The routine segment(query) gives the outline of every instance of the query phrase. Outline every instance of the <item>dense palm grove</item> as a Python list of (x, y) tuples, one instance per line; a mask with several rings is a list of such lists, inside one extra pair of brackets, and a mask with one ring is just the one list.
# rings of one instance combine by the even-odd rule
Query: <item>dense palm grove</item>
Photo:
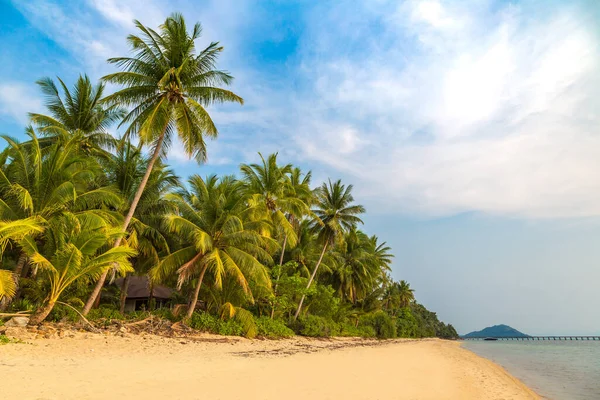
[[(217, 333), (281, 337), (296, 333), (309, 336), (422, 337), (457, 337), (455, 330), (415, 301), (413, 291), (405, 281), (395, 282), (389, 277), (392, 255), (385, 242), (360, 230), (365, 209), (353, 200), (352, 186), (339, 181), (311, 182), (311, 173), (280, 161), (275, 154), (260, 157), (260, 163), (241, 166), (238, 176), (192, 176), (184, 182), (163, 162), (170, 145), (178, 137), (188, 155), (202, 162), (207, 158), (205, 139), (218, 137), (218, 131), (207, 109), (216, 104), (231, 102), (243, 104), (242, 98), (226, 89), (233, 77), (215, 66), (222, 47), (216, 42), (199, 51), (194, 44), (202, 33), (199, 23), (189, 31), (182, 16), (174, 14), (156, 31), (136, 22), (138, 33), (127, 38), (131, 55), (109, 59), (117, 71), (104, 77), (96, 86), (84, 75), (70, 88), (61, 80), (42, 79), (38, 83), (46, 98), (47, 114), (32, 114), (25, 142), (3, 135), (6, 147), (0, 154), (0, 307), (7, 313), (29, 310), (31, 326), (46, 320), (77, 319), (74, 308), (89, 318), (137, 318), (140, 312), (124, 315), (125, 294), (132, 275), (148, 276), (151, 284), (176, 288), (169, 307), (157, 309), (151, 299), (145, 312), (180, 321), (194, 328)], [(117, 123), (123, 136), (116, 139), (106, 130)], [(113, 94), (105, 95), (106, 82), (118, 88)], [(123, 275), (118, 287), (113, 281)]]

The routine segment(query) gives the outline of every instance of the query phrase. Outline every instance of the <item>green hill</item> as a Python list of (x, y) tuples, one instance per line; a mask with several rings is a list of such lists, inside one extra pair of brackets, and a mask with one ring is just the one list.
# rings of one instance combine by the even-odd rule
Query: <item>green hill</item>
[(509, 326), (505, 325), (494, 325), (496, 326), (488, 327), (479, 331), (475, 331), (462, 336), (462, 337), (467, 338), (494, 337), (529, 337), (529, 335), (523, 333)]

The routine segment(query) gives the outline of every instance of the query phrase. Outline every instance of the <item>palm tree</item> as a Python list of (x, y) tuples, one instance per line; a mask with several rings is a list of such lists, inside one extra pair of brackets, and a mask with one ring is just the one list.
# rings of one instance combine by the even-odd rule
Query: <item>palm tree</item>
[[(223, 47), (215, 42), (196, 54), (195, 40), (200, 37), (202, 29), (198, 22), (189, 34), (182, 14), (175, 13), (168, 17), (157, 32), (135, 21), (136, 26), (141, 32), (141, 36), (129, 35), (128, 41), (134, 56), (113, 58), (107, 60), (123, 70), (106, 76), (102, 80), (125, 87), (104, 99), (111, 106), (133, 107), (120, 124), (129, 124), (125, 135), (137, 134), (141, 145), (151, 145), (152, 156), (123, 223), (123, 231), (127, 230), (155, 163), (168, 147), (173, 139), (173, 134), (177, 132), (187, 154), (200, 162), (206, 160), (206, 149), (204, 137), (217, 138), (218, 131), (205, 107), (216, 103), (233, 102), (243, 104), (243, 99), (232, 92), (218, 87), (232, 83), (233, 77), (224, 71), (215, 70), (217, 58)], [(107, 270), (100, 277), (84, 308), (84, 315), (88, 313), (100, 292), (107, 275)], [(114, 246), (121, 244), (119, 239)]]
[(411, 302), (415, 299), (414, 294), (414, 290), (410, 288), (410, 284), (405, 281), (406, 280), (401, 280), (398, 285), (398, 292), (399, 302), (401, 307), (408, 307)]
[(411, 302), (415, 299), (414, 294), (414, 290), (410, 288), (410, 284), (403, 280), (399, 282), (392, 282), (385, 288), (383, 298), (386, 310), (391, 311), (392, 315), (395, 315), (397, 308), (405, 308), (409, 306)]
[(106, 108), (101, 104), (105, 87), (103, 83), (93, 86), (87, 75), (80, 76), (71, 92), (61, 79), (57, 78), (63, 91), (63, 97), (52, 79), (44, 78), (36, 82), (46, 97), (46, 106), (51, 115), (46, 115), (34, 113), (29, 114), (32, 122), (38, 127), (41, 134), (47, 137), (46, 141), (41, 139), (43, 145), (53, 142), (77, 133), (82, 133), (79, 144), (81, 149), (84, 153), (106, 158), (111, 154), (105, 150), (114, 148), (114, 138), (107, 132), (107, 128), (117, 121), (123, 118), (125, 114), (123, 110), (117, 107)]
[(245, 217), (248, 213), (245, 197), (240, 184), (231, 177), (225, 177), (220, 180), (214, 175), (204, 179), (194, 174), (189, 180), (190, 191), (184, 191), (172, 197), (180, 212), (166, 216), (166, 222), (170, 231), (180, 237), (183, 242), (183, 248), (165, 257), (152, 272), (153, 279), (160, 281), (177, 272), (179, 286), (193, 277), (198, 279), (188, 307), (187, 318), (191, 317), (197, 303), (200, 290), (205, 274), (209, 271), (214, 281), (214, 287), (221, 288), (224, 276), (231, 276), (236, 279), (248, 297), (252, 296), (249, 283), (250, 279), (270, 287), (270, 282), (267, 271), (262, 261), (272, 263), (271, 255), (263, 249), (269, 245), (273, 246), (273, 241), (253, 230), (248, 229)]
[[(69, 136), (63, 134), (61, 139), (43, 149), (33, 128), (28, 128), (26, 132), (30, 139), (27, 143), (19, 143), (10, 137), (2, 136), (9, 145), (0, 158), (0, 220), (5, 222), (22, 223), (28, 221), (37, 223), (41, 229), (32, 229), (26, 237), (34, 241), (42, 230), (46, 221), (65, 212), (84, 213), (92, 212), (99, 218), (114, 220), (116, 216), (104, 208), (118, 208), (122, 202), (121, 196), (111, 186), (97, 187), (91, 185), (102, 173), (97, 162), (79, 151), (79, 144), (83, 134), (81, 131)], [(23, 251), (19, 251), (15, 272), (15, 282), (18, 288), (18, 281), (22, 271), (27, 262), (27, 256)]]
[[(332, 245), (343, 236), (344, 233), (350, 230), (362, 221), (358, 216), (366, 211), (363, 206), (353, 204), (354, 200), (352, 193), (353, 185), (344, 186), (339, 179), (338, 181), (334, 182), (323, 183), (316, 195), (316, 209), (313, 211), (318, 219), (315, 227), (317, 230), (317, 239), (323, 247), (321, 253), (307, 284), (307, 289), (309, 289), (315, 277), (328, 247)], [(306, 295), (302, 295), (298, 307), (294, 316), (294, 321), (298, 318)]]
[[(164, 164), (159, 160), (154, 167), (139, 202), (125, 237), (127, 244), (139, 253), (132, 262), (137, 274), (147, 273), (150, 268), (158, 264), (160, 260), (160, 254), (169, 252), (169, 246), (166, 234), (161, 228), (164, 215), (175, 210), (173, 204), (164, 198), (168, 193), (180, 186), (179, 178)], [(141, 151), (123, 138), (118, 142), (116, 154), (107, 161), (105, 168), (108, 172), (107, 176), (108, 182), (116, 186), (127, 201), (120, 210), (124, 214), (127, 210), (131, 201), (134, 197), (145, 172), (148, 159), (144, 157)], [(120, 310), (124, 312), (125, 302), (131, 274), (127, 274), (121, 285)]]
[(134, 250), (126, 246), (122, 246), (106, 249), (114, 241), (122, 235), (121, 231), (102, 220), (87, 213), (79, 216), (68, 213), (49, 221), (42, 245), (30, 240), (23, 241), (22, 246), (30, 258), (32, 264), (43, 272), (50, 284), (50, 290), (43, 306), (38, 309), (30, 318), (29, 325), (36, 325), (43, 321), (51, 311), (65, 289), (78, 280), (94, 278), (101, 274), (107, 268), (113, 264), (119, 272), (123, 273), (133, 270), (128, 259), (136, 254)]
[(378, 244), (377, 236), (369, 237), (364, 233), (353, 228), (345, 236), (344, 240), (335, 253), (337, 264), (333, 272), (333, 278), (340, 296), (354, 304), (372, 292), (375, 287), (380, 284), (385, 273), (390, 270), (390, 265), (392, 256), (389, 252), (389, 248), (384, 243)]

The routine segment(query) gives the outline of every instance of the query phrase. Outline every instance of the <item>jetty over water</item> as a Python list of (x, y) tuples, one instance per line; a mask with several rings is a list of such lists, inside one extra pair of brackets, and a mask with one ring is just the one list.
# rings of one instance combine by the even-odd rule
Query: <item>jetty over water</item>
[(600, 336), (566, 336), (562, 335), (560, 336), (529, 336), (507, 337), (493, 337), (495, 336), (487, 337), (465, 337), (460, 339), (467, 340), (522, 340), (526, 341), (537, 340), (559, 340), (563, 341), (574, 340), (581, 340), (583, 341), (596, 340), (600, 341)]

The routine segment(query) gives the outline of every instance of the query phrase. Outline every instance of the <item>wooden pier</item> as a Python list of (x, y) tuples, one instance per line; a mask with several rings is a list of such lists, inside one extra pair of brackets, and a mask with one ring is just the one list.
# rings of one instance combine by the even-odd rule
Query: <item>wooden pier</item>
[(577, 340), (585, 341), (596, 340), (600, 341), (600, 336), (566, 336), (563, 335), (559, 336), (538, 336), (516, 337), (478, 337), (460, 338), (466, 340), (484, 340), (488, 339), (499, 340), (520, 340), (525, 341), (538, 340), (547, 340), (574, 341), (572, 340), (579, 341)]

